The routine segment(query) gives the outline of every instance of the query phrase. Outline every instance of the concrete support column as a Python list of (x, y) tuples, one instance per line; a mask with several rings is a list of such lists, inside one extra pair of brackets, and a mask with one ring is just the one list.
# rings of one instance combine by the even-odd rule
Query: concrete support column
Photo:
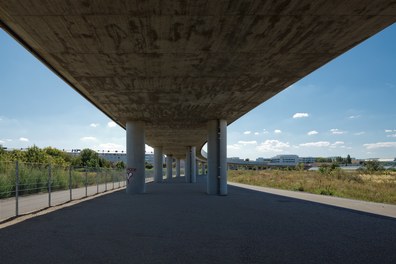
[(191, 172), (191, 183), (196, 183), (197, 172), (196, 167), (197, 169), (196, 151), (196, 147), (191, 147), (191, 164), (190, 168)]
[(166, 160), (167, 177), (167, 180), (171, 180), (172, 178), (172, 170), (173, 156), (171, 155), (167, 155)]
[(179, 178), (180, 176), (180, 159), (176, 159), (176, 177)]
[(212, 120), (208, 122), (208, 151), (207, 155), (208, 165), (207, 192), (209, 194), (227, 195), (227, 139), (227, 122), (224, 120)]
[(126, 124), (126, 133), (127, 167), (127, 182), (126, 191), (128, 194), (145, 193), (145, 140), (144, 123), (140, 121), (128, 121)]
[(191, 165), (192, 161), (191, 156), (191, 147), (187, 147), (186, 150), (185, 168), (185, 178), (187, 183), (190, 183), (191, 181)]
[(154, 178), (155, 182), (159, 183), (163, 181), (163, 151), (162, 147), (154, 147)]
[(201, 163), (197, 160), (196, 161), (196, 173), (197, 177), (200, 176), (199, 169)]

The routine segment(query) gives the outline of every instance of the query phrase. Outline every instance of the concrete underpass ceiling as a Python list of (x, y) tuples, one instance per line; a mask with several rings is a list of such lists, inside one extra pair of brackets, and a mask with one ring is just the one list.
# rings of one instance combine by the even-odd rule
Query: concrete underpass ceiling
[(163, 146), (165, 153), (184, 158), (187, 145), (200, 147), (207, 141), (206, 121), (214, 119), (224, 119), (231, 123), (255, 107), (334, 58), (396, 21), (396, 1), (382, 0), (375, 1), (369, 0), (315, 0), (260, 1), (256, 0), (188, 1), (168, 1), (88, 0), (72, 1), (50, 0), (0, 0), (0, 17), (3, 28), (7, 31), (82, 95), (124, 128), (127, 120), (143, 120), (146, 125), (146, 143), (152, 146)]

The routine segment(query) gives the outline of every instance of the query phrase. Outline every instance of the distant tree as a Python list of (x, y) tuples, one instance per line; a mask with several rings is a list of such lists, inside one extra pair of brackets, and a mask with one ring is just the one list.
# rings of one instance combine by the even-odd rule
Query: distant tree
[(103, 158), (99, 158), (99, 163), (98, 161), (99, 167), (110, 168), (112, 167), (112, 163), (109, 161)]
[(367, 172), (372, 173), (377, 172), (375, 171), (380, 171), (384, 170), (383, 166), (381, 166), (380, 162), (376, 160), (371, 160), (373, 161), (365, 161), (364, 163), (364, 167)]
[(148, 169), (152, 169), (153, 167), (153, 165), (147, 162), (145, 162), (145, 168)]
[(118, 161), (115, 165), (116, 168), (119, 169), (125, 169), (125, 167), (126, 167), (124, 162), (122, 161)]
[(98, 153), (93, 150), (87, 148), (85, 149), (84, 149), (80, 152), (81, 166), (92, 167), (99, 167), (99, 158)]
[(49, 156), (52, 164), (54, 164), (64, 166), (69, 166), (72, 162), (72, 160), (73, 158), (65, 152), (55, 148), (49, 147), (47, 147), (42, 150)]
[(248, 162), (251, 160), (248, 158), (246, 158), (245, 161)]
[(49, 163), (50, 159), (49, 159), (47, 154), (41, 149), (34, 145), (33, 146), (28, 148), (25, 154), (26, 158), (26, 162), (37, 163)]
[(349, 164), (353, 163), (352, 162), (350, 155), (348, 154), (346, 159), (346, 163)]
[(343, 158), (340, 156), (339, 156), (335, 158), (335, 162), (339, 163), (343, 163)]
[(318, 157), (317, 159), (316, 157), (316, 162), (321, 163), (330, 163), (332, 162), (331, 158)]

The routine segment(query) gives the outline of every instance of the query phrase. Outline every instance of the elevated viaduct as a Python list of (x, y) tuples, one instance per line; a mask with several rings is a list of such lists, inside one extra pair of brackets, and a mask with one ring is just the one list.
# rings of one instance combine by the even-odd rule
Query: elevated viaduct
[[(227, 195), (226, 148), (226, 131), (227, 125), (313, 71), (396, 21), (396, 2), (387, 0), (331, 0), (213, 0), (161, 0), (139, 1), (115, 0), (78, 0), (74, 1), (48, 0), (0, 0), (0, 26), (90, 102), (126, 130), (129, 176), (127, 193), (145, 193), (144, 172), (145, 142), (155, 148), (156, 161), (161, 160), (163, 154), (178, 159), (186, 159), (186, 178), (190, 183), (195, 181), (195, 160), (202, 146), (208, 141), (208, 172), (207, 193)], [(156, 181), (162, 181), (162, 167), (156, 166)]]

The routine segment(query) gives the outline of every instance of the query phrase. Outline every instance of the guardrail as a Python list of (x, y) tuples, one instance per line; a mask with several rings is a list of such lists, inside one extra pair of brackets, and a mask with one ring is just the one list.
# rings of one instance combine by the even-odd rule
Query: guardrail
[[(15, 161), (17, 162), (0, 162), (0, 222), (13, 217), (47, 208), (107, 191), (125, 187), (125, 169), (90, 168), (86, 167), (56, 166), (50, 164), (26, 163)], [(152, 171), (146, 172), (146, 181), (152, 180)]]

